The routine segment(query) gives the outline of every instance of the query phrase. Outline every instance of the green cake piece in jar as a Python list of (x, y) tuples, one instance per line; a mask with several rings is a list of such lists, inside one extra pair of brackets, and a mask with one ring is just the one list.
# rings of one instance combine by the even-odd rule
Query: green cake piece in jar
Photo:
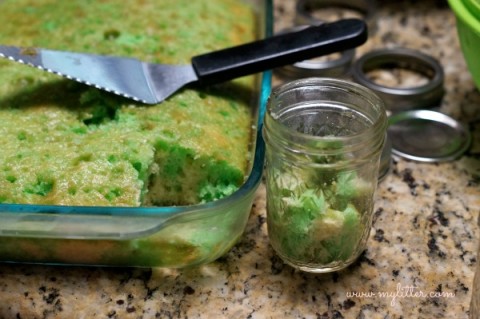
[(326, 264), (349, 259), (361, 240), (364, 232), (361, 223), (361, 208), (366, 204), (362, 199), (370, 187), (353, 172), (348, 171), (328, 172), (332, 178), (327, 182), (323, 182), (317, 179), (318, 175), (306, 174), (304, 170), (298, 172), (293, 168), (288, 172), (278, 172), (275, 178), (280, 188), (277, 193), (281, 196), (277, 199), (270, 199), (269, 208), (270, 219), (269, 230), (272, 229), (270, 237), (273, 244), (282, 246), (282, 250), (289, 258), (308, 262)]

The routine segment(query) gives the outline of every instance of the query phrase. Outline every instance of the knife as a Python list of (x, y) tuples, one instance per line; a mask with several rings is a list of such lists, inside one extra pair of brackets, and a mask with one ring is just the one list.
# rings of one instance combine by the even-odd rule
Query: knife
[(278, 35), (264, 39), (200, 55), (194, 56), (189, 65), (174, 65), (150, 63), (131, 58), (51, 50), (42, 48), (5, 46), (0, 44), (0, 57), (25, 64), (110, 92), (147, 104), (158, 104), (187, 84), (194, 83), (209, 85), (260, 72), (312, 58), (357, 47), (367, 41), (367, 28), (364, 21), (357, 19), (346, 19), (307, 28), (300, 31)]

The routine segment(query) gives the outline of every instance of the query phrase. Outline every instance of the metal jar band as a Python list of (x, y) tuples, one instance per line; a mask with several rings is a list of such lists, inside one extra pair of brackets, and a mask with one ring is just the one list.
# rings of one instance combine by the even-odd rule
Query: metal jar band
[[(325, 77), (342, 77), (348, 74), (355, 56), (356, 49), (351, 49), (345, 51), (339, 52), (339, 57), (331, 60), (323, 60), (313, 59), (301, 61), (296, 63), (279, 68), (277, 70), (280, 76), (295, 79), (299, 78), (320, 76)], [(300, 25), (282, 30), (278, 34), (299, 31), (310, 26), (308, 25)]]
[(348, 9), (359, 12), (367, 24), (370, 33), (374, 32), (376, 28), (375, 14), (376, 6), (373, 0), (298, 0), (296, 4), (296, 10), (295, 23), (298, 25), (305, 25), (320, 24), (326, 22), (313, 16), (312, 11), (316, 9), (323, 9), (331, 7), (336, 7)]
[[(372, 90), (384, 100), (387, 109), (393, 113), (410, 109), (427, 108), (435, 107), (439, 105), (444, 94), (444, 73), (442, 68), (438, 61), (432, 57), (417, 51), (405, 48), (395, 48), (391, 49), (382, 49), (369, 52), (362, 56), (354, 63), (351, 71), (353, 79), (358, 83), (364, 85)], [(376, 83), (367, 77), (367, 72), (382, 68), (392, 68), (396, 67), (413, 71), (426, 76), (429, 80), (426, 84), (412, 87), (399, 88), (384, 86)]]

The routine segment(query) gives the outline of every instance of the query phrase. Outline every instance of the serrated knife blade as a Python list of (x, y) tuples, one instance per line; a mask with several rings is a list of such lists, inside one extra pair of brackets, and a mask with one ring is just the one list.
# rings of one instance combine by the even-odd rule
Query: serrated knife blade
[(299, 31), (275, 36), (265, 39), (193, 57), (190, 65), (171, 65), (150, 63), (131, 58), (62, 51), (39, 48), (23, 48), (12, 46), (0, 45), (0, 57), (31, 66), (119, 95), (147, 104), (158, 104), (189, 83), (211, 84), (225, 81), (246, 75), (252, 74), (308, 59), (353, 48), (364, 43), (368, 37), (365, 23), (358, 19), (345, 19), (340, 21), (309, 27)]
[(16, 62), (22, 63), (52, 73), (128, 98), (148, 104), (158, 103), (173, 93), (180, 87), (188, 83), (196, 81), (197, 77), (191, 65), (177, 66), (145, 63), (136, 59), (52, 50), (35, 48), (22, 48), (0, 45), (0, 56)]

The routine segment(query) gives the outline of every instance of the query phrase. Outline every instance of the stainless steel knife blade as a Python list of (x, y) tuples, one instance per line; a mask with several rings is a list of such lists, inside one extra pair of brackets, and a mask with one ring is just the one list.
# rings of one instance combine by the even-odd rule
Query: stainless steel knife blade
[(189, 83), (212, 84), (263, 71), (319, 56), (353, 48), (364, 43), (368, 37), (365, 23), (358, 19), (346, 19), (307, 28), (296, 32), (279, 35), (265, 39), (193, 57), (190, 65), (170, 65), (149, 63), (130, 58), (51, 50), (42, 48), (22, 48), (11, 46), (0, 45), (0, 56), (11, 60), (29, 65), (107, 91), (148, 104), (158, 104)]
[(146, 63), (136, 59), (119, 57), (60, 51), (35, 48), (22, 48), (0, 45), (0, 56), (8, 59), (44, 70), (118, 95), (148, 104), (158, 103), (186, 84), (197, 80), (197, 77), (191, 65), (166, 65)]

